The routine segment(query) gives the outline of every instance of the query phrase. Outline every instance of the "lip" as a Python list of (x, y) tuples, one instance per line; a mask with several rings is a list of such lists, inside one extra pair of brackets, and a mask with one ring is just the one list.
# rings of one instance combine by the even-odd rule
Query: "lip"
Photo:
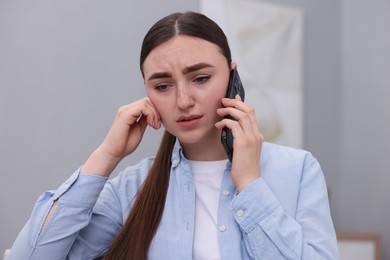
[(177, 121), (176, 121), (180, 126), (185, 127), (192, 127), (198, 123), (199, 123), (203, 116), (202, 115), (198, 115), (192, 114), (194, 115), (183, 116), (179, 117)]

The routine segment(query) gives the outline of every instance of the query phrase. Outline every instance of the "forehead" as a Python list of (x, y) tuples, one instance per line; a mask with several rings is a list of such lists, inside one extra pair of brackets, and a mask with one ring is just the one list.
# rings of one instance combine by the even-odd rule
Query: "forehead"
[(186, 36), (177, 36), (161, 44), (151, 51), (144, 62), (143, 67), (145, 74), (149, 71), (172, 69), (174, 67), (184, 67), (198, 63), (206, 62), (216, 66), (220, 63), (228, 64), (220, 49), (217, 45), (208, 41), (196, 37)]

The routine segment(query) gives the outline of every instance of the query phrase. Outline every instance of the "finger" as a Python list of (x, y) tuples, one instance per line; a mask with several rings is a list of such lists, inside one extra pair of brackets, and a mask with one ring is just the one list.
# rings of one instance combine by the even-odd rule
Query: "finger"
[[(219, 122), (214, 125), (221, 130), (224, 127), (228, 127), (232, 132), (235, 141), (234, 142), (235, 147), (239, 146), (244, 147), (256, 144), (257, 145), (263, 143), (263, 137), (260, 132), (258, 128), (255, 120), (253, 121), (255, 117), (253, 113), (245, 113), (234, 108), (223, 108), (218, 111), (222, 115), (227, 115), (225, 114), (231, 115), (238, 119), (238, 121), (233, 120), (228, 118), (225, 118)], [(228, 112), (229, 110), (234, 112)]]
[(139, 121), (142, 116), (145, 116), (146, 122), (152, 127), (156, 129), (160, 128), (160, 116), (156, 109), (153, 105), (148, 98), (144, 98), (135, 102), (121, 107), (118, 111), (118, 117), (121, 118), (124, 122), (130, 126)]
[[(235, 108), (248, 114), (252, 125), (253, 131), (259, 131), (257, 123), (257, 120), (254, 109), (243, 102), (242, 103), (241, 99), (239, 95), (236, 95), (235, 99), (231, 99), (225, 98), (222, 100), (222, 102), (225, 107), (225, 108), (230, 107)], [(234, 117), (237, 119), (236, 117), (232, 115)], [(226, 116), (226, 114), (223, 115)]]
[[(238, 121), (243, 131), (247, 133), (253, 131), (253, 126), (250, 115), (247, 112), (238, 110), (238, 109), (230, 107), (226, 107), (228, 108), (221, 108), (217, 110), (217, 113), (221, 116), (230, 116), (234, 118), (234, 119)], [(232, 119), (227, 119), (230, 120)]]
[(138, 121), (138, 124), (140, 128), (141, 132), (145, 132), (146, 128), (149, 124), (147, 121), (147, 117), (146, 117), (142, 115), (141, 116)]
[(142, 109), (142, 113), (145, 117), (146, 116), (148, 124), (152, 127), (156, 129), (159, 129), (161, 126), (161, 118), (157, 110), (148, 97), (146, 97), (145, 100), (145, 107), (146, 108)]
[(230, 107), (245, 111), (247, 106), (244, 102), (242, 102), (240, 97), (238, 96), (240, 95), (235, 95), (237, 96), (233, 99), (225, 98), (222, 99), (222, 104), (224, 108)]
[(234, 149), (238, 148), (239, 147), (247, 147), (247, 142), (248, 138), (247, 134), (245, 134), (239, 122), (234, 120), (228, 119), (224, 119), (218, 123), (220, 127), (226, 127), (230, 129), (233, 136), (233, 145)]
[(250, 119), (252, 124), (253, 130), (253, 131), (258, 133), (261, 134), (260, 131), (257, 121), (256, 115), (253, 113), (254, 114), (250, 114)]

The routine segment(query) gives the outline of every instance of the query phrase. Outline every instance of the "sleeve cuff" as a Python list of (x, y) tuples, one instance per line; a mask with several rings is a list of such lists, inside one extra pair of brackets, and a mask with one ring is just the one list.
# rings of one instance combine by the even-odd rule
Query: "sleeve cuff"
[(91, 174), (80, 174), (80, 167), (76, 172), (72, 174), (70, 178), (63, 183), (55, 192), (53, 198), (54, 201), (59, 199), (59, 203), (65, 204), (69, 204), (89, 206), (93, 206), (96, 202), (105, 184), (109, 177), (104, 177)]
[(263, 178), (259, 178), (238, 194), (234, 198), (232, 202), (232, 212), (234, 217), (244, 232), (248, 233), (252, 230), (264, 219), (271, 214), (279, 207), (280, 207), (280, 203), (266, 183)]

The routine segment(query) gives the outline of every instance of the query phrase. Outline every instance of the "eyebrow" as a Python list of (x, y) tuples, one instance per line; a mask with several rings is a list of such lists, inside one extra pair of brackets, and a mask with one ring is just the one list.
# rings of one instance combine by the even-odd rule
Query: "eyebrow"
[(166, 78), (168, 78), (172, 76), (171, 73), (165, 72), (155, 72), (157, 73), (153, 73), (148, 79), (148, 81), (155, 79)]
[[(204, 68), (213, 68), (214, 66), (210, 64), (206, 63), (199, 63), (192, 65), (185, 68), (182, 71), (183, 74), (186, 74), (197, 71)], [(153, 73), (148, 79), (148, 81), (155, 79), (166, 78), (172, 77), (172, 74), (167, 72), (155, 72), (157, 73)]]
[(206, 68), (214, 67), (213, 65), (206, 63), (197, 63), (199, 64), (195, 64), (191, 66), (184, 68), (182, 71), (183, 74), (187, 74), (192, 72), (197, 71), (201, 69)]

